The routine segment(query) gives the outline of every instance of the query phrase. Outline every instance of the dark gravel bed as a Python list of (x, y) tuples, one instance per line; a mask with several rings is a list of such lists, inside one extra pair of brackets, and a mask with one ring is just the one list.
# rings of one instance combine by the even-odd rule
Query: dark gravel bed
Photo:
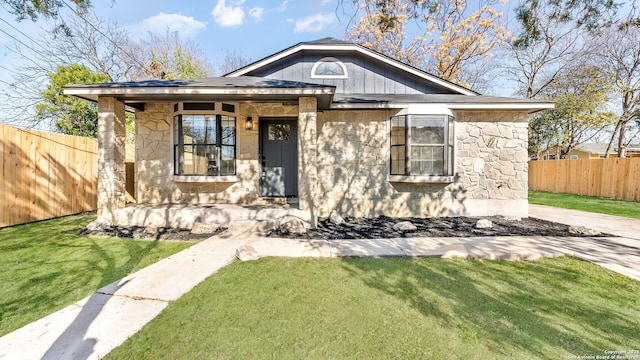
[(108, 236), (126, 238), (155, 240), (178, 241), (197, 241), (206, 239), (225, 230), (224, 228), (220, 228), (216, 232), (201, 234), (194, 234), (188, 229), (164, 228), (158, 228), (150, 232), (148, 228), (136, 226), (111, 226), (96, 230), (89, 230), (84, 228), (79, 231), (79, 235), (104, 236)]
[[(277, 237), (315, 239), (358, 239), (428, 237), (463, 237), (486, 236), (549, 236), (566, 237), (587, 236), (569, 232), (569, 226), (552, 222), (531, 218), (524, 218), (520, 220), (512, 220), (497, 216), (482, 218), (490, 220), (493, 224), (493, 228), (481, 229), (476, 229), (475, 226), (480, 217), (417, 218), (392, 218), (382, 216), (374, 218), (345, 218), (345, 225), (335, 225), (327, 219), (319, 221), (317, 229), (308, 231), (303, 234), (283, 234), (275, 231), (271, 236)], [(402, 221), (409, 221), (418, 228), (414, 231), (397, 231), (393, 229), (393, 225)], [(602, 234), (598, 236), (612, 236), (606, 234)]]

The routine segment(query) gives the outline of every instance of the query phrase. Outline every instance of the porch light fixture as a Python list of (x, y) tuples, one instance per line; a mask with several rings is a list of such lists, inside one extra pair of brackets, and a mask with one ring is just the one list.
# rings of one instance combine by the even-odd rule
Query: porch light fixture
[(253, 128), (253, 120), (251, 116), (247, 116), (245, 122), (245, 129), (248, 130), (252, 130)]

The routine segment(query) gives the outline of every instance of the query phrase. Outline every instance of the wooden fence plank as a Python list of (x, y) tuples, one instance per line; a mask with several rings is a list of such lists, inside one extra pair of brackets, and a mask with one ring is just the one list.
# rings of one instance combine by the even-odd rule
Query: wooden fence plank
[(38, 220), (42, 220), (96, 209), (97, 199), (97, 141), (93, 139), (36, 131), (28, 131), (1, 124), (0, 129), (0, 227)]
[(640, 201), (640, 158), (610, 158), (606, 159), (551, 160), (529, 161), (529, 189), (554, 192), (559, 192)]

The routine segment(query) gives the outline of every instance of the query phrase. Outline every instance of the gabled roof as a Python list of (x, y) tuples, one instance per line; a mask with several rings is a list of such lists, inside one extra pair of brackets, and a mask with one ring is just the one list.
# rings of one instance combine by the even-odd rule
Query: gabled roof
[(288, 48), (236, 70), (224, 75), (224, 77), (236, 77), (243, 76), (255, 70), (273, 63), (279, 60), (301, 51), (308, 50), (321, 50), (325, 51), (338, 50), (344, 51), (347, 50), (353, 51), (375, 59), (403, 71), (446, 88), (460, 94), (473, 96), (479, 94), (474, 91), (448, 81), (414, 67), (401, 62), (383, 54), (370, 49), (361, 45), (338, 40), (334, 38), (326, 38), (308, 42), (303, 42)]

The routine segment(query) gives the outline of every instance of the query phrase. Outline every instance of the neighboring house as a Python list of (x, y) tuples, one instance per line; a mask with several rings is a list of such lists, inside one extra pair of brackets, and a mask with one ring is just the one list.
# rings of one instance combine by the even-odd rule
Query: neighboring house
[(69, 86), (64, 93), (98, 102), (100, 159), (98, 211), (101, 217), (109, 219), (124, 206), (124, 108), (136, 111), (136, 204), (258, 204), (269, 198), (296, 198), (300, 209), (308, 212), (310, 218), (327, 217), (334, 208), (345, 216), (370, 217), (382, 214), (393, 217), (418, 216), (492, 215), (527, 216), (527, 131), (529, 113), (554, 107), (550, 102), (487, 96), (449, 82), (359, 45), (328, 38), (296, 45), (218, 78), (182, 80), (164, 80)]
[[(606, 158), (606, 151), (608, 144), (606, 143), (585, 143), (577, 146), (566, 155), (565, 159), (571, 160), (580, 159), (599, 159)], [(540, 160), (552, 160), (561, 159), (556, 145), (543, 152)], [(632, 144), (627, 147), (626, 153), (627, 157), (640, 157), (640, 144)], [(617, 157), (617, 152), (618, 150), (616, 146), (613, 146), (609, 151), (609, 157)]]

